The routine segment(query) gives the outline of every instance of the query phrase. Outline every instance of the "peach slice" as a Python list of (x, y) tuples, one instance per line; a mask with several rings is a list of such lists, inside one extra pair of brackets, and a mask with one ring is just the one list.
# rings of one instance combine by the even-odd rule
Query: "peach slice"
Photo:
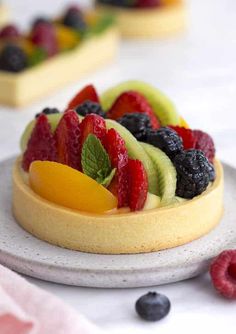
[(104, 187), (88, 176), (70, 167), (59, 163), (47, 161), (35, 161), (30, 165), (29, 178), (30, 185), (34, 192), (49, 201), (68, 208), (94, 213), (103, 213), (117, 207), (117, 200), (115, 196)]

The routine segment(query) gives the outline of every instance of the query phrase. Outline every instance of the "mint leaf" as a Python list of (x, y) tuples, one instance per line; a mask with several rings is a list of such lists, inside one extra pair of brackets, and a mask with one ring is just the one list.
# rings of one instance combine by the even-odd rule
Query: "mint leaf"
[(93, 134), (89, 134), (83, 145), (82, 152), (81, 161), (83, 172), (90, 177), (94, 179), (98, 182), (102, 184), (104, 180), (108, 177), (112, 171), (111, 163), (108, 155), (101, 143), (99, 139)]
[(116, 171), (116, 168), (112, 169), (112, 170), (108, 176), (102, 179), (97, 179), (97, 182), (101, 184), (102, 185), (107, 188), (110, 184), (112, 180), (115, 175)]

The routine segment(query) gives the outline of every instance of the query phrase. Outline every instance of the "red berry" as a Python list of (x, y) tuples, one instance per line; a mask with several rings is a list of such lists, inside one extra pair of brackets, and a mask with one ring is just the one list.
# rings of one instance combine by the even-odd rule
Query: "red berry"
[(86, 139), (89, 134), (94, 134), (97, 138), (101, 140), (101, 141), (103, 144), (106, 133), (106, 126), (105, 121), (101, 116), (93, 114), (88, 114), (83, 120), (80, 125), (81, 135), (80, 144), (81, 142), (81, 148)]
[(77, 113), (72, 110), (66, 112), (61, 119), (56, 129), (55, 134), (56, 145), (58, 154), (58, 162), (69, 166), (75, 169), (80, 169), (80, 136), (79, 119)]
[(128, 205), (128, 153), (126, 147), (125, 142), (115, 129), (111, 128), (113, 129), (109, 129), (106, 135), (104, 143), (105, 148), (110, 158), (111, 163), (112, 167), (117, 169), (116, 174), (108, 189), (118, 198), (118, 208), (124, 207)]
[(210, 273), (213, 285), (218, 292), (225, 297), (231, 299), (236, 299), (236, 250), (226, 250), (221, 253), (212, 263), (210, 269)]
[(51, 131), (51, 128), (46, 115), (42, 114), (37, 118), (35, 126), (33, 130), (30, 138), (28, 142), (27, 148), (23, 156), (22, 166), (25, 171), (28, 171), (30, 166), (31, 162), (38, 160), (45, 161), (43, 160), (52, 161), (57, 161), (57, 154), (55, 140), (53, 135)]
[(8, 39), (14, 38), (12, 39), (20, 37), (20, 33), (18, 29), (15, 25), (10, 24), (8, 25), (7, 25), (0, 30), (0, 38), (10, 38)]
[(67, 108), (70, 109), (74, 109), (81, 104), (87, 100), (91, 100), (90, 101), (99, 103), (99, 98), (97, 93), (96, 90), (93, 85), (89, 85), (85, 87), (75, 95), (75, 96), (69, 103)]
[(199, 130), (194, 130), (193, 133), (194, 137), (196, 141), (195, 148), (203, 151), (210, 162), (213, 163), (213, 162), (215, 155), (215, 148), (213, 138), (212, 140), (211, 136), (204, 132)]
[(142, 210), (145, 204), (147, 198), (148, 188), (148, 179), (146, 171), (141, 161), (129, 159), (128, 165), (129, 173), (129, 206), (132, 212), (133, 211)]
[(145, 97), (140, 94), (140, 93), (132, 91), (128, 91), (123, 93), (117, 98), (108, 112), (107, 117), (116, 120), (121, 117), (125, 114), (130, 113), (138, 113), (138, 112), (147, 114), (149, 116), (153, 130), (154, 129), (160, 128), (160, 124), (157, 117), (154, 113), (151, 107)]
[(137, 0), (135, 4), (136, 7), (142, 7), (140, 8), (151, 7), (156, 7), (161, 5), (161, 1), (159, 0)]
[(33, 43), (46, 51), (48, 57), (54, 56), (59, 51), (57, 38), (55, 29), (53, 25), (47, 22), (41, 22), (34, 26), (32, 32), (31, 36), (31, 40)]
[(181, 137), (183, 141), (183, 145), (185, 150), (189, 149), (194, 148), (196, 143), (196, 139), (195, 138), (192, 130), (190, 129), (186, 129), (185, 127), (175, 126), (171, 126), (173, 125), (169, 126), (169, 127), (177, 132), (177, 134)]

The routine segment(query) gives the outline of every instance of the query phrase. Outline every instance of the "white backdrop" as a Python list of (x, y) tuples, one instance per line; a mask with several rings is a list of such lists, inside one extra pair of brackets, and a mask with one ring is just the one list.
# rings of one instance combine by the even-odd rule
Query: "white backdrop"
[[(14, 111), (8, 108), (0, 107), (0, 158), (2, 159), (18, 152), (19, 137), (26, 123), (45, 106), (56, 106), (62, 109), (70, 97), (85, 83), (94, 82), (100, 91), (120, 81), (133, 78), (143, 79), (157, 86), (169, 95), (175, 102), (181, 114), (188, 120), (192, 127), (205, 129), (212, 134), (217, 144), (218, 157), (236, 165), (236, 48), (236, 0), (189, 0), (189, 30), (183, 35), (165, 40), (150, 42), (123, 42), (118, 59), (114, 64), (73, 85), (69, 86), (57, 93), (38, 102), (23, 110)], [(171, 299), (173, 306), (170, 316), (159, 324), (147, 324), (138, 320), (133, 313), (133, 304), (136, 298), (149, 289), (117, 290), (103, 290), (68, 287), (32, 280), (36, 284), (56, 294), (103, 327), (111, 329), (113, 333), (152, 333), (156, 331), (162, 333), (172, 333), (180, 330), (184, 333), (196, 333), (209, 330), (219, 333), (226, 329), (226, 324), (229, 333), (235, 331), (235, 323), (236, 303), (230, 303), (215, 295), (209, 284), (209, 278), (207, 275), (200, 278), (157, 288), (161, 292), (166, 293)], [(56, 15), (68, 1), (62, 0), (42, 0), (38, 1), (28, 0), (5, 0), (11, 7), (13, 17), (22, 27), (26, 27), (33, 15), (46, 14)], [(79, 2), (88, 5), (88, 0)]]

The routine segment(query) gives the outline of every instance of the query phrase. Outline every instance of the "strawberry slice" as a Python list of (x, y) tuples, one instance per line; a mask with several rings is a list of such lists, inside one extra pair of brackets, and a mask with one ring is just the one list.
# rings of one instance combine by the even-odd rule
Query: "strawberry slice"
[(124, 207), (128, 205), (128, 153), (125, 145), (125, 141), (121, 137), (116, 130), (112, 128), (108, 130), (105, 140), (104, 145), (107, 152), (110, 158), (112, 167), (117, 169), (115, 176), (112, 181), (108, 189), (118, 198), (118, 208)]
[(89, 134), (94, 134), (97, 138), (101, 140), (102, 144), (103, 143), (105, 135), (106, 135), (106, 127), (105, 120), (100, 116), (93, 114), (89, 114), (83, 119), (80, 125), (81, 137), (80, 142), (82, 148), (82, 146), (86, 139)]
[(129, 159), (128, 163), (129, 179), (129, 206), (132, 212), (133, 211), (142, 210), (145, 204), (145, 202), (147, 197), (148, 187), (148, 179), (147, 174), (143, 165), (141, 161)]
[(86, 101), (87, 100), (89, 100), (93, 102), (99, 103), (99, 98), (97, 93), (96, 90), (93, 85), (89, 85), (85, 87), (75, 95), (75, 96), (69, 103), (67, 109), (74, 109), (79, 105)]
[(58, 155), (58, 162), (69, 166), (76, 169), (80, 169), (80, 154), (79, 156), (80, 148), (80, 133), (79, 120), (78, 116), (76, 112), (72, 110), (65, 112), (58, 125), (55, 132), (55, 138)]
[(145, 97), (139, 93), (134, 91), (129, 91), (122, 93), (115, 101), (110, 109), (107, 114), (107, 117), (116, 120), (121, 117), (125, 114), (130, 113), (144, 113), (148, 115), (150, 119), (151, 123), (153, 129), (157, 129), (161, 127), (160, 123), (157, 117), (154, 113), (151, 107)]
[(26, 171), (28, 171), (30, 166), (31, 162), (38, 160), (45, 161), (43, 160), (53, 161), (57, 161), (57, 156), (56, 145), (54, 137), (51, 131), (51, 127), (47, 117), (45, 114), (39, 114), (41, 115), (37, 118), (35, 126), (33, 130), (30, 138), (28, 142), (27, 148), (23, 156), (22, 164), (22, 168)]

